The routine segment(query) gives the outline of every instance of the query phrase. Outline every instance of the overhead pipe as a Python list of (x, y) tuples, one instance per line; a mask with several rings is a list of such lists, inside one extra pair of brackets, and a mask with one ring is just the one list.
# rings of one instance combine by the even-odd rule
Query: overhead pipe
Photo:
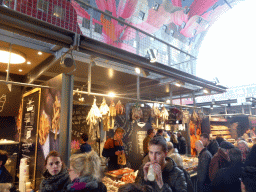
[(217, 85), (213, 83), (192, 75), (164, 65), (157, 63), (152, 64), (145, 58), (123, 50), (121, 50), (115, 47), (84, 37), (87, 40), (82, 40), (81, 43), (80, 48), (79, 50), (88, 54), (103, 58), (117, 62), (121, 62), (121, 63), (135, 67), (137, 67), (169, 77), (193, 84), (203, 87), (208, 88), (217, 92), (224, 92), (226, 91), (226, 87), (221, 86), (217, 86)]
[(54, 90), (55, 87), (46, 86), (42, 85), (31, 84), (29, 83), (25, 83), (10, 81), (0, 80), (0, 83), (11, 84), (20, 86), (31, 87), (46, 88), (53, 88)]

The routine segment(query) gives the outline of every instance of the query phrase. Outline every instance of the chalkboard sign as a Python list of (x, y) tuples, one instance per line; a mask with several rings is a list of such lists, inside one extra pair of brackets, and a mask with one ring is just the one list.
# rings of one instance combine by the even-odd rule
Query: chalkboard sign
[(36, 180), (35, 179), (35, 170), (34, 168), (36, 164), (37, 144), (37, 135), (39, 115), (40, 102), (41, 92), (41, 88), (37, 88), (23, 95), (22, 104), (23, 111), (22, 118), (21, 139), (20, 137), (21, 145), (21, 149), (23, 157), (28, 157), (29, 161), (29, 176), (32, 181)]

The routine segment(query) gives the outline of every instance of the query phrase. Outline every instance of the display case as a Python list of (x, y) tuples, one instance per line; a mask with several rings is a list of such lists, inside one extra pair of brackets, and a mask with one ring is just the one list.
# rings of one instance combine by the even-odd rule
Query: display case
[(217, 138), (215, 137), (220, 136), (224, 138), (225, 139), (231, 139), (231, 137), (229, 122), (223, 117), (217, 117), (211, 116), (210, 118), (209, 116), (210, 126), (210, 131), (211, 131), (210, 133), (212, 138)]

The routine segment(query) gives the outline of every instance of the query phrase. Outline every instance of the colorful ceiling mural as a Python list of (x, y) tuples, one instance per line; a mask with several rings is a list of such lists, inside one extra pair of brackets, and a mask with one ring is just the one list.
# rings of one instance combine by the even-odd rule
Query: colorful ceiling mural
[[(91, 0), (86, 2), (87, 3), (114, 17), (119, 19), (149, 34), (154, 34), (155, 36), (168, 42), (169, 41), (174, 38), (187, 45), (194, 44), (201, 44), (197, 37), (206, 32), (215, 21), (224, 13), (233, 7), (240, 0)], [(136, 31), (132, 28), (114, 19), (99, 13), (93, 14), (93, 25), (98, 25), (102, 26), (101, 32), (102, 36), (101, 40), (108, 44), (124, 49), (126, 49), (132, 52), (136, 52), (136, 47), (131, 43), (126, 43), (130, 40), (136, 41)], [(81, 28), (83, 27), (84, 18), (90, 21), (90, 14), (87, 6), (87, 10), (82, 2), (72, 0), (71, 2), (77, 12), (79, 18), (78, 23)], [(140, 33), (139, 38), (145, 38), (144, 34)], [(144, 48), (148, 47), (146, 44)], [(159, 31), (165, 31), (160, 33)]]

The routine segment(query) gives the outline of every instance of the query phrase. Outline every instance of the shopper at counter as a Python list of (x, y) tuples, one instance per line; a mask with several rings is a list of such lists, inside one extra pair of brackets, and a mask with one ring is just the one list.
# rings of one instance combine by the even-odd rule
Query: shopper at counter
[(101, 181), (102, 176), (100, 159), (96, 152), (94, 151), (88, 152), (90, 153), (76, 154), (72, 155), (70, 159), (70, 167), (69, 172), (70, 178), (73, 182), (67, 186), (67, 192), (107, 192), (107, 188), (106, 187)]
[(234, 149), (234, 145), (229, 142), (225, 141), (223, 141), (222, 143), (221, 141), (220, 148), (219, 147), (218, 151), (213, 157), (210, 163), (209, 170), (209, 175), (211, 182), (214, 179), (219, 169), (228, 167), (230, 163), (229, 152), (233, 147)]
[(216, 175), (216, 176), (212, 182), (212, 188), (213, 186), (212, 192), (241, 192), (241, 183), (239, 179), (242, 175), (242, 169), (243, 165), (242, 160), (242, 156), (241, 151), (237, 148), (231, 148), (229, 151), (230, 164), (227, 168), (223, 168), (218, 171)]
[[(181, 192), (186, 192), (187, 190), (187, 185), (183, 171), (178, 168), (176, 164), (172, 159), (167, 157), (167, 145), (165, 139), (162, 137), (154, 137), (149, 143), (149, 156), (150, 162), (148, 162), (140, 167), (137, 177), (135, 181), (137, 183), (144, 185), (149, 185), (153, 187), (154, 191), (161, 192), (161, 191), (168, 192), (172, 191)], [(147, 177), (148, 176), (149, 168), (154, 170), (152, 170), (156, 176), (154, 180), (155, 181), (149, 181)]]
[(218, 136), (217, 135), (216, 140), (220, 147), (221, 142), (224, 141), (225, 141), (223, 137), (222, 136)]
[(242, 154), (242, 160), (244, 163), (249, 152), (249, 148), (247, 142), (242, 140), (241, 140), (237, 143), (237, 147), (241, 150)]
[(195, 147), (198, 153), (199, 153), (198, 160), (197, 174), (198, 182), (198, 192), (210, 192), (211, 190), (211, 182), (209, 176), (209, 165), (211, 161), (212, 156), (210, 152), (204, 146), (201, 140), (199, 140), (195, 142)]
[(245, 161), (245, 166), (252, 166), (256, 167), (256, 144), (254, 144), (247, 156), (246, 160)]
[(102, 154), (104, 157), (109, 158), (108, 165), (108, 169), (109, 171), (119, 169), (122, 167), (118, 164), (118, 156), (124, 154), (124, 149), (122, 140), (124, 132), (125, 131), (121, 128), (117, 128), (115, 131), (114, 138), (110, 138), (106, 141), (103, 149)]
[(242, 180), (241, 183), (241, 191), (244, 192), (255, 192), (256, 190), (256, 167), (249, 166), (245, 166), (247, 167), (243, 168), (241, 180)]
[(71, 183), (67, 169), (66, 169), (64, 164), (60, 155), (57, 151), (51, 151), (46, 158), (45, 163), (46, 170), (43, 175), (44, 178), (41, 183), (39, 191), (42, 192), (62, 192), (66, 190), (67, 186), (67, 185)]
[(149, 142), (155, 135), (154, 129), (152, 128), (148, 130), (147, 131), (147, 135), (145, 139), (143, 140), (143, 144), (144, 158), (148, 153), (148, 146)]
[(13, 181), (13, 179), (11, 175), (5, 167), (5, 164), (8, 158), (8, 153), (6, 151), (0, 150), (0, 183), (12, 183)]
[(178, 132), (177, 137), (178, 135), (178, 148), (179, 154), (183, 154), (182, 155), (186, 154), (186, 141), (184, 137), (182, 136), (181, 132)]
[(217, 153), (219, 146), (219, 145), (216, 140), (210, 140), (209, 135), (206, 133), (204, 133), (200, 135), (200, 140), (201, 140), (203, 144), (212, 155), (213, 156)]
[(85, 133), (81, 135), (81, 144), (80, 149), (81, 153), (90, 152), (91, 150), (91, 146), (87, 143), (88, 139), (88, 135)]

